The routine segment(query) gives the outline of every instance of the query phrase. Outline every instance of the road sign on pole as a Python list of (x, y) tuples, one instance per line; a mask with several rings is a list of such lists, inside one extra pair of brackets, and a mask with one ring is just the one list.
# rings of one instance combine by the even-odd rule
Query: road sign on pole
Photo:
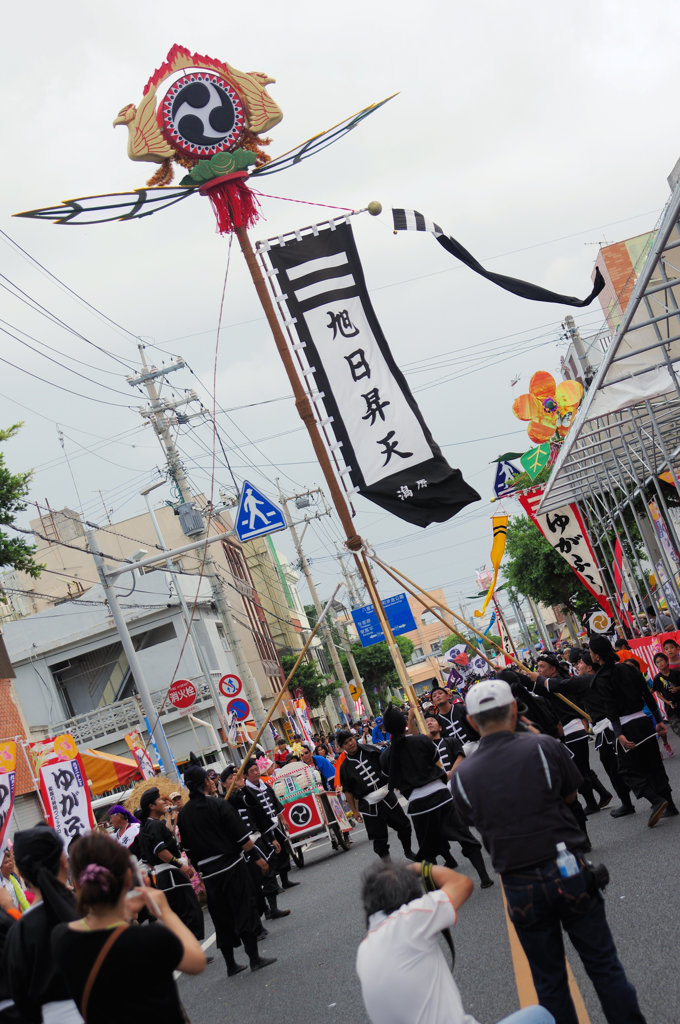
[(234, 715), (239, 722), (245, 721), (251, 716), (251, 711), (249, 703), (244, 698), (237, 698), (232, 700), (231, 700), (227, 706), (227, 712)]
[(241, 679), (237, 675), (231, 674), (226, 674), (219, 680), (218, 687), (220, 692), (224, 697), (231, 698), (235, 697), (241, 693), (242, 687)]
[(287, 528), (282, 510), (247, 481), (244, 480), (235, 521), (235, 526), (238, 538), (242, 542)]

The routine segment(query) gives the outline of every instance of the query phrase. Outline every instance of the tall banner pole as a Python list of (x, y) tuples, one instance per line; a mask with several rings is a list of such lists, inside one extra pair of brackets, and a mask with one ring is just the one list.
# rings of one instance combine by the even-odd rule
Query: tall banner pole
[(355, 531), (349, 507), (342, 489), (339, 484), (315, 418), (311, 402), (304, 390), (299, 378), (273, 303), (246, 230), (242, 227), (236, 227), (235, 233), (248, 268), (294, 394), (296, 408), (308, 432), (317, 458), (325, 478), (331, 498), (346, 536), (346, 546), (352, 554), (375, 609), (396, 670), (409, 702), (415, 710), (419, 728), (422, 733), (427, 732), (423, 717), (404, 662), (389, 623), (363, 547), (363, 540)]

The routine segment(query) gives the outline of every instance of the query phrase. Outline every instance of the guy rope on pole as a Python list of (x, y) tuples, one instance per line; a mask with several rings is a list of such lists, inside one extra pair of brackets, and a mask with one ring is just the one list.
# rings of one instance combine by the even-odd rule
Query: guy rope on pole
[[(509, 659), (531, 678), (537, 678), (537, 674), (530, 671), (515, 657), (510, 654), (488, 637), (486, 637), (470, 623), (453, 611), (444, 602), (436, 602), (438, 606), (481, 638), (492, 644), (499, 652)], [(420, 595), (429, 596), (426, 591), (402, 572), (394, 567), (390, 567), (373, 553), (368, 556), (400, 585), (410, 584), (419, 592), (416, 596), (420, 599)], [(553, 692), (552, 694), (575, 711), (581, 717), (589, 722), (593, 721), (588, 713), (562, 694)]]

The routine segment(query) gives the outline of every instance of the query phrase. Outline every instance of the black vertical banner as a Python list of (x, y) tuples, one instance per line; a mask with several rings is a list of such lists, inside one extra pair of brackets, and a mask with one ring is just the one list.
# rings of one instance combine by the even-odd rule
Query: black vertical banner
[(393, 358), (371, 305), (352, 230), (347, 222), (333, 222), (298, 238), (272, 239), (256, 247), (275, 271), (278, 306), (284, 307), (302, 345), (332, 427), (353, 484), (362, 495), (402, 519), (420, 526), (446, 521), (471, 502), (479, 500), (479, 494), (465, 482), (459, 470), (450, 467), (432, 437), (406, 381)]

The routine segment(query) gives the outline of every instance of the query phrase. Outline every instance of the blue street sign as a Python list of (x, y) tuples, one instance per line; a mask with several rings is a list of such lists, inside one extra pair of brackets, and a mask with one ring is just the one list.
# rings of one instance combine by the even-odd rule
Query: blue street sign
[[(383, 604), (388, 622), (395, 636), (417, 629), (405, 592), (383, 600)], [(367, 647), (386, 640), (373, 604), (369, 604), (358, 609), (352, 610), (352, 615), (362, 646)]]
[(238, 538), (242, 542), (287, 528), (283, 511), (260, 492), (248, 481), (244, 481), (242, 487), (235, 525)]

